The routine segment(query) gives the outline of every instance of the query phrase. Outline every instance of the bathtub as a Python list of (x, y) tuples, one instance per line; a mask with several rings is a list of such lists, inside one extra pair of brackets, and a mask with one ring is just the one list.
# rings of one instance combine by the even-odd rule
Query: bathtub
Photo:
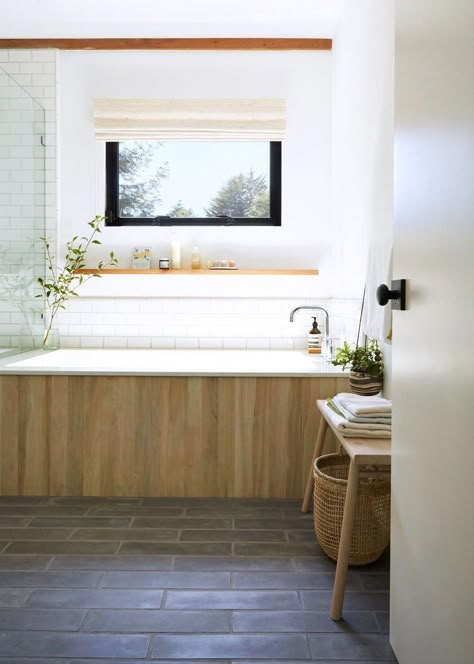
[(242, 376), (319, 377), (341, 376), (342, 371), (323, 358), (300, 351), (270, 350), (225, 350), (133, 349), (61, 349), (54, 351), (34, 351), (5, 358), (0, 363), (0, 374), (33, 375), (124, 375), (147, 376)]
[(54, 351), (33, 351), (0, 360), (0, 421), (2, 425), (2, 443), (0, 447), (0, 467), (9, 470), (0, 474), (0, 495), (191, 496), (202, 497), (301, 498), (321, 417), (315, 401), (349, 389), (347, 374), (324, 360), (301, 351), (257, 350), (66, 349)]

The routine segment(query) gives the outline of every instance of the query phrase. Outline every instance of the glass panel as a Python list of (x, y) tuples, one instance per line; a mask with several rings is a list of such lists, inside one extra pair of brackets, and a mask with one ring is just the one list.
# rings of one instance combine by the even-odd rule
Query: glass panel
[(14, 348), (27, 349), (41, 345), (43, 332), (42, 309), (42, 300), (35, 297), (40, 291), (36, 281), (39, 276), (44, 276), (44, 262), (43, 249), (40, 237), (45, 235), (45, 211), (44, 204), (45, 160), (42, 139), (44, 135), (44, 109), (11, 77), (0, 68), (0, 355)]
[(131, 142), (120, 142), (119, 151), (119, 208), (121, 217), (141, 217), (170, 216), (174, 218), (185, 217), (213, 217), (220, 216), (266, 218), (270, 217), (270, 201), (269, 194), (270, 146), (269, 142)]

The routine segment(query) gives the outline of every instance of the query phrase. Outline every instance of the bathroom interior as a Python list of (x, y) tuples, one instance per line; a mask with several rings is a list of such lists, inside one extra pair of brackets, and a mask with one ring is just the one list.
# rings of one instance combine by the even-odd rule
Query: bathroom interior
[[(412, 130), (424, 120), (414, 90), (426, 84), (432, 39), (421, 57), (411, 40), (427, 15), (442, 25), (448, 2), (431, 15), (426, 1), (414, 17), (407, 0), (206, 2), (115, 2), (8, 2), (0, 37), (0, 663), (75, 664), (208, 661), (216, 664), (386, 662), (417, 664), (467, 664), (474, 652), (472, 637), (462, 626), (472, 595), (449, 577), (450, 562), (438, 540), (438, 468), (424, 485), (410, 473), (430, 452), (424, 421), (414, 407), (420, 385), (429, 393), (430, 367), (405, 319), (423, 295), (407, 282), (407, 306), (381, 306), (376, 299), (376, 286), (404, 277), (422, 281), (409, 248), (414, 228), (412, 209), (424, 210), (407, 184), (415, 177)], [(340, 509), (341, 556), (327, 556), (313, 512), (313, 460), (322, 454), (357, 456), (330, 421), (326, 401), (353, 389), (349, 368), (333, 362), (342, 345), (364, 346), (375, 338), (383, 361), (383, 382), (371, 393), (391, 406), (380, 448), (366, 450), (365, 476), (391, 462), (391, 539), (369, 564), (348, 562), (351, 536), (349, 497)], [(239, 173), (266, 189), (247, 214), (216, 205)], [(469, 525), (455, 547), (461, 570), (474, 535)], [(442, 594), (445, 606), (414, 623), (422, 602), (438, 602)], [(422, 496), (431, 496), (431, 512), (411, 512)], [(394, 244), (394, 211), (407, 235)], [(424, 541), (439, 551), (427, 565)], [(342, 588), (343, 610), (334, 611), (337, 588)], [(56, 278), (72, 264), (69, 283)], [(462, 0), (467, 25), (473, 10)], [(438, 94), (450, 77), (443, 69)], [(468, 379), (460, 369), (458, 384)]]

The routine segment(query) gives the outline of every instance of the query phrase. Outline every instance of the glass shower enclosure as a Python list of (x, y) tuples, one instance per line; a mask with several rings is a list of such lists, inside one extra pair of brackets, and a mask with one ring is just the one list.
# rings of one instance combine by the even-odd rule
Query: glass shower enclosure
[(41, 346), (44, 327), (42, 316), (43, 300), (36, 297), (42, 292), (37, 281), (38, 277), (44, 277), (45, 267), (43, 244), (40, 238), (45, 236), (45, 152), (44, 148), (45, 112), (41, 105), (0, 67), (0, 356), (16, 350), (26, 350)]

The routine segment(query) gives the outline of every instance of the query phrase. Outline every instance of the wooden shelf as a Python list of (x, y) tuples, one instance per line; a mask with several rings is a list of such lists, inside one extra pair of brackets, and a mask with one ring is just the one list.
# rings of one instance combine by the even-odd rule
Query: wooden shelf
[(96, 269), (82, 269), (77, 271), (78, 274), (125, 275), (171, 275), (175, 276), (186, 275), (206, 275), (210, 276), (221, 275), (266, 275), (311, 276), (318, 275), (320, 270), (296, 270), (292, 269), (268, 270), (256, 270), (240, 269), (234, 270), (224, 269), (220, 270), (214, 269), (188, 270), (182, 269), (178, 270), (164, 269), (105, 269), (100, 271)]

